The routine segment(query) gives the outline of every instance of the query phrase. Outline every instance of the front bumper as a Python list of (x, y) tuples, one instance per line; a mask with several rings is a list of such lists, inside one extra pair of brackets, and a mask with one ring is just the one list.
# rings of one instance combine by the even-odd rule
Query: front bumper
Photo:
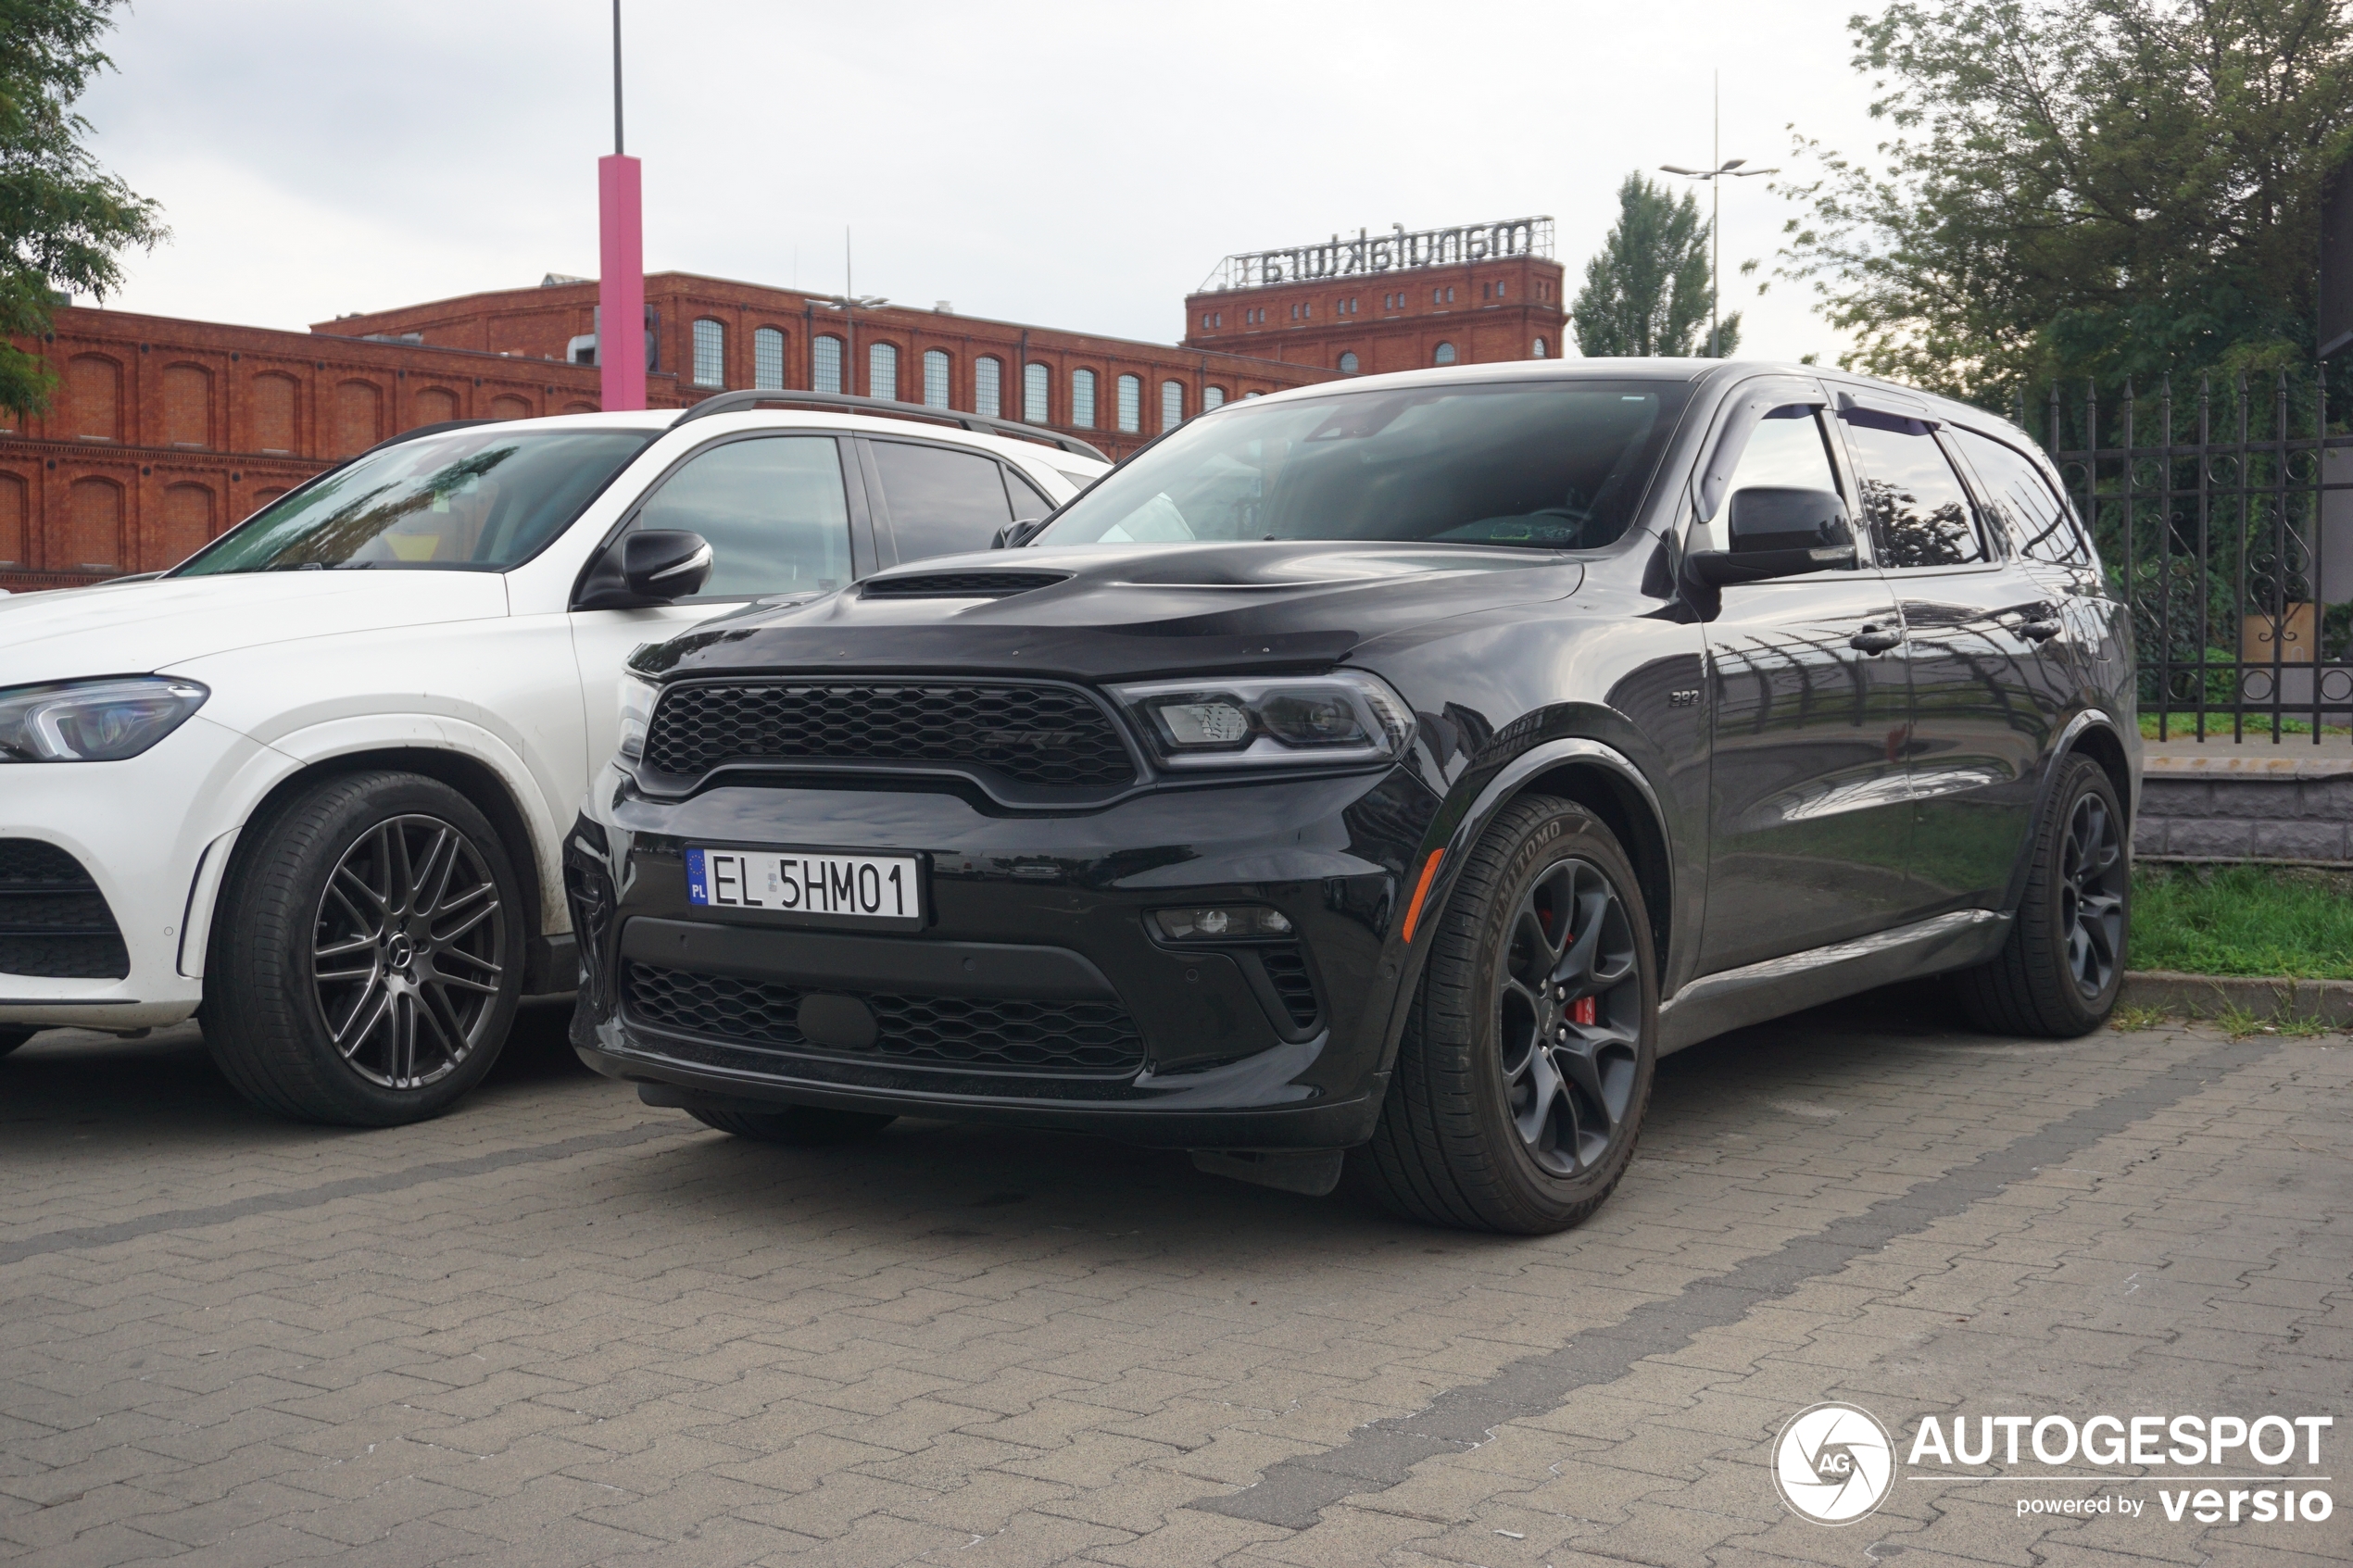
[[(0, 764), (0, 841), (31, 841), (62, 850), (86, 872), (121, 939), (126, 972), (115, 975), (9, 972), (4, 963), (51, 970), (90, 967), (0, 953), (0, 1026), (68, 1027), (128, 1030), (168, 1025), (191, 1016), (202, 999), (202, 942), (182, 946), (191, 914), (201, 923), (209, 903), (199, 896), (199, 872), (209, 853), (225, 858), (241, 777), (267, 748), (197, 714), (145, 754), (118, 762)], [(24, 942), (8, 953), (52, 953), (54, 945)]]
[[(1395, 934), (1403, 875), (1436, 809), (1437, 797), (1409, 766), (1383, 772), (1155, 790), (1099, 809), (1065, 814), (1013, 811), (949, 791), (727, 784), (678, 802), (645, 798), (619, 771), (608, 769), (566, 845), (566, 882), (588, 961), (573, 1041), (595, 1070), (646, 1086), (654, 1103), (797, 1103), (1093, 1132), (1161, 1148), (1330, 1148), (1371, 1135), (1398, 1024), (1403, 952)], [(918, 933), (883, 933), (771, 912), (698, 908), (686, 895), (686, 847), (815, 849), (916, 855), (928, 869), (928, 920)], [(1214, 901), (1271, 905), (1290, 918), (1296, 940), (1220, 946), (1166, 942), (1145, 919), (1151, 909)], [(811, 996), (856, 997), (876, 1028), (864, 1044), (813, 1044), (797, 1022)]]

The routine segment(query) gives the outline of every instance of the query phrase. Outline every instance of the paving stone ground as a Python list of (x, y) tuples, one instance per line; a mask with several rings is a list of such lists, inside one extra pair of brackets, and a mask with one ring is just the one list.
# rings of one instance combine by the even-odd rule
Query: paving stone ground
[[(585, 1074), (561, 1048), (560, 1014), (532, 1016), (489, 1085), (433, 1125), (368, 1134), (292, 1127), (251, 1112), (211, 1073), (192, 1029), (130, 1043), (52, 1034), (0, 1064), (0, 1561), (37, 1563), (633, 1563), (1284, 1565), (1858, 1564), (2342, 1563), (2352, 1560), (2353, 1361), (2353, 1050), (2346, 1037), (2230, 1039), (2189, 1025), (2030, 1043), (1956, 1032), (1938, 992), (1917, 987), (1729, 1036), (1663, 1063), (1642, 1152), (1613, 1202), (1579, 1232), (1529, 1241), (1416, 1229), (1345, 1198), (1302, 1199), (1195, 1173), (1184, 1157), (1053, 1135), (904, 1122), (866, 1146), (796, 1152), (734, 1141)], [(1831, 1530), (1785, 1510), (1770, 1479), (1772, 1437), (1797, 1410), (1831, 1399), (1862, 1405), (1905, 1439), (1924, 1414), (2332, 1414), (2316, 1488), (2342, 1503), (2322, 1522), (2167, 1523), (2162, 1469), (2008, 1466), (1906, 1469), (1870, 1517)], [(2020, 1498), (2142, 1499), (2143, 1515), (2018, 1516)]]

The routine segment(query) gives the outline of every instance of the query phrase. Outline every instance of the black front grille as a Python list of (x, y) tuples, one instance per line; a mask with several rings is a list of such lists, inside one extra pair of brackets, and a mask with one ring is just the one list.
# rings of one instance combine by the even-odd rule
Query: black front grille
[(86, 871), (69, 852), (51, 843), (28, 839), (0, 839), (0, 972), (57, 978), (107, 979), (126, 977), (130, 970), (127, 948), (106, 900)]
[(631, 1016), (648, 1024), (729, 1041), (794, 1051), (1002, 1073), (1126, 1078), (1143, 1065), (1143, 1044), (1125, 1009), (1110, 999), (1047, 1000), (868, 994), (860, 997), (877, 1020), (878, 1038), (863, 1052), (812, 1047), (799, 1029), (798, 1013), (806, 991), (797, 987), (629, 961), (625, 966), (626, 998)]
[(1069, 574), (1035, 571), (978, 571), (943, 572), (869, 579), (862, 587), (862, 596), (866, 598), (1002, 597), (1027, 592), (1067, 580)]
[(1297, 946), (1268, 947), (1259, 950), (1259, 960), (1294, 1025), (1302, 1031), (1315, 1024), (1320, 1011), (1303, 952)]
[(1105, 790), (1133, 782), (1133, 763), (1108, 715), (1083, 693), (1056, 687), (907, 683), (814, 684), (779, 682), (679, 684), (662, 694), (649, 728), (644, 754), (648, 767), (673, 775), (697, 776), (724, 763), (814, 761), (892, 765), (930, 763), (978, 765), (1018, 784), (1052, 788)]

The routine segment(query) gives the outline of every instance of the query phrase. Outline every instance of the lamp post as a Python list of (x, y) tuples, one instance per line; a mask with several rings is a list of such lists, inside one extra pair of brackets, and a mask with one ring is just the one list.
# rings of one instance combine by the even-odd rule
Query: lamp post
[(845, 231), (845, 293), (836, 295), (808, 295), (811, 305), (842, 311), (845, 319), (845, 363), (843, 369), (844, 391), (854, 394), (855, 362), (854, 315), (858, 308), (877, 308), (889, 303), (886, 297), (877, 295), (861, 296), (855, 295), (849, 232)]
[(645, 308), (642, 233), (642, 185), (639, 161), (623, 154), (621, 0), (612, 0), (614, 154), (598, 160), (600, 256), (598, 295), (598, 349), (602, 408), (610, 411), (646, 408), (646, 356), (643, 345)]
[(1717, 166), (1704, 170), (1671, 165), (1660, 166), (1661, 170), (1709, 182), (1711, 189), (1711, 320), (1709, 358), (1720, 358), (1720, 190), (1724, 178), (1744, 178), (1779, 173), (1778, 168), (1746, 169), (1744, 159), (1721, 160), (1720, 149), (1720, 85), (1716, 93), (1712, 155)]

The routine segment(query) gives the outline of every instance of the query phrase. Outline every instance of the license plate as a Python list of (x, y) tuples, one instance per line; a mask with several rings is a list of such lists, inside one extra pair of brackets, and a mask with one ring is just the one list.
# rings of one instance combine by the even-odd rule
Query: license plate
[(688, 848), (685, 854), (689, 901), (698, 906), (895, 922), (915, 921), (923, 918), (921, 863), (914, 858)]

